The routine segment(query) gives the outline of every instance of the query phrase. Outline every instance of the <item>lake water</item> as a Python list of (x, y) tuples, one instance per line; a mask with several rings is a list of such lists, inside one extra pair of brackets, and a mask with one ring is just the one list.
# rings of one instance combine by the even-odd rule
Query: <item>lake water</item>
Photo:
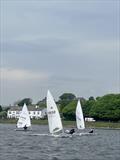
[(48, 136), (44, 136), (40, 135), (36, 136), (32, 136), (32, 134), (41, 134), (48, 133), (48, 126), (37, 125), (33, 125), (32, 129), (34, 130), (32, 131), (27, 132), (21, 131), (15, 131), (15, 124), (0, 124), (0, 160), (120, 160), (120, 130), (104, 130), (100, 129), (95, 131), (97, 134), (89, 136), (75, 136), (71, 138), (56, 138)]

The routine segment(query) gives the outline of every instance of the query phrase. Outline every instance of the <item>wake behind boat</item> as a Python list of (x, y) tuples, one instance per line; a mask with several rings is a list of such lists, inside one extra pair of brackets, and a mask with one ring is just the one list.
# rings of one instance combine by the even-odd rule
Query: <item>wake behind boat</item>
[(64, 134), (66, 133), (56, 134), (46, 134), (42, 133), (44, 134), (40, 133), (30, 133), (32, 134), (27, 134), (27, 136), (42, 136), (46, 137), (47, 135), (47, 137), (60, 138), (71, 138), (72, 136), (73, 135)]

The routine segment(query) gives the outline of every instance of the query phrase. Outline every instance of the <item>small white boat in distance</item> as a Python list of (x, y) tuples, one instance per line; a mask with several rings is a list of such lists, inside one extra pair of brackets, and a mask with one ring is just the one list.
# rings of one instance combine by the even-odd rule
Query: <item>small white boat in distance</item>
[(80, 101), (79, 99), (77, 104), (76, 111), (76, 121), (77, 129), (85, 129), (85, 124), (83, 114), (82, 108), (80, 102)]
[[(79, 99), (77, 104), (76, 111), (76, 121), (77, 129), (80, 130), (81, 130), (85, 129), (85, 123), (82, 109), (81, 104)], [(81, 135), (79, 136), (86, 135), (93, 135), (93, 129), (92, 129), (88, 132), (79, 133), (77, 134), (76, 132), (76, 135)]]
[(28, 110), (26, 104), (24, 104), (24, 105), (21, 112), (19, 119), (17, 123), (17, 127), (18, 129), (22, 129), (27, 130), (28, 127), (31, 127), (31, 122)]
[[(85, 129), (85, 124), (83, 115), (82, 108), (80, 102), (80, 100), (78, 100), (76, 108), (76, 114), (75, 112), (76, 116), (76, 122), (77, 128), (78, 130), (83, 129)], [(79, 135), (81, 133), (75, 133), (75, 129), (73, 128), (69, 130), (64, 131), (66, 132), (65, 133), (69, 134), (73, 135), (71, 134), (75, 135)]]
[(62, 130), (63, 132), (63, 128), (59, 112), (56, 104), (52, 96), (52, 95), (48, 89), (47, 96), (47, 113), (48, 117), (49, 131), (52, 135), (59, 134)]

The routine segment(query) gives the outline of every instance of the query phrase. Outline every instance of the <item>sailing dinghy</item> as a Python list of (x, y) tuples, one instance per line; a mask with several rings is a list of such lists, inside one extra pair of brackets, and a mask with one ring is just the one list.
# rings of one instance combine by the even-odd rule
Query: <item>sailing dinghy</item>
[(54, 134), (58, 133), (63, 130), (63, 128), (59, 112), (56, 104), (52, 96), (52, 95), (48, 89), (47, 96), (47, 113), (48, 117), (49, 131), (51, 134)]
[(27, 107), (27, 106), (25, 103), (20, 114), (19, 119), (17, 123), (17, 127), (16, 125), (17, 129), (15, 130), (21, 130), (22, 129), (27, 130), (28, 127), (31, 127), (31, 122), (29, 114)]
[(49, 131), (51, 135), (55, 137), (59, 137), (64, 138), (69, 137), (71, 136), (66, 135), (63, 130), (63, 127), (60, 116), (57, 106), (54, 100), (52, 95), (48, 89), (47, 96), (47, 113), (48, 117)]
[[(76, 121), (77, 129), (80, 130), (84, 130), (85, 128), (85, 123), (82, 109), (81, 104), (79, 99), (77, 104), (76, 111)], [(90, 135), (94, 133), (92, 132), (91, 131), (94, 131), (92, 130), (90, 131), (88, 132), (83, 132), (78, 134), (81, 135)], [(77, 136), (77, 133), (76, 134)]]
[[(78, 100), (76, 110), (76, 114), (75, 112), (76, 116), (76, 122), (77, 128), (78, 130), (83, 129), (85, 129), (85, 126), (83, 114), (80, 102), (80, 100)], [(64, 131), (66, 132), (65, 133), (69, 134), (78, 135), (78, 133), (75, 133), (75, 129), (73, 128), (69, 130)]]
[(79, 99), (77, 104), (76, 111), (76, 121), (77, 129), (81, 130), (79, 129), (85, 129), (85, 124), (83, 114), (82, 108), (80, 102), (80, 101)]

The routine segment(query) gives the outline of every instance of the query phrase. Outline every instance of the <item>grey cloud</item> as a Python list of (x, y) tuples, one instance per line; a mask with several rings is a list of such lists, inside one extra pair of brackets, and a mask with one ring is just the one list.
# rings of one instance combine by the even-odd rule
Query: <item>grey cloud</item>
[[(2, 92), (2, 103), (11, 103), (17, 99), (17, 97), (28, 96), (36, 100), (45, 96), (48, 88), (52, 91), (56, 98), (64, 92), (73, 92), (79, 96), (88, 96), (92, 95), (95, 96), (104, 94), (111, 91), (116, 92), (120, 90), (119, 77), (119, 43), (118, 30), (119, 26), (118, 21), (118, 13), (119, 9), (117, 1), (105, 2), (99, 0), (86, 2), (80, 1), (70, 1), (70, 2), (57, 0), (52, 2), (48, 1), (32, 1), (34, 0), (24, 1), (17, 0), (15, 1), (1, 1), (1, 13), (2, 11), (1, 28), (2, 33), (1, 36), (1, 66), (4, 68), (23, 70), (27, 70), (35, 73), (39, 71), (43, 73), (47, 73), (51, 75), (46, 81), (40, 83), (38, 79), (31, 80), (27, 83), (23, 83), (19, 84), (12, 81), (3, 81)], [(8, 97), (7, 100), (3, 97)], [(11, 93), (11, 86), (13, 92)]]

